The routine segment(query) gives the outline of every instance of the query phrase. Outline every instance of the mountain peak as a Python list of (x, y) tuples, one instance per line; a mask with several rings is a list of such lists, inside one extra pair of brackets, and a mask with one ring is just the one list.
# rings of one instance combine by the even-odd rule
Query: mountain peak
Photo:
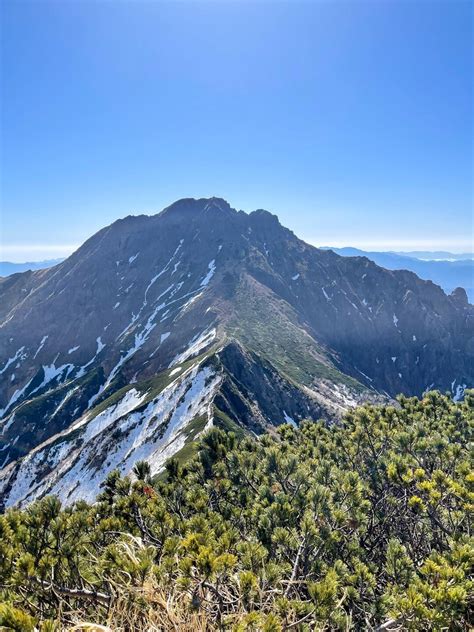
[(228, 213), (234, 213), (236, 212), (224, 198), (213, 197), (208, 198), (183, 198), (178, 200), (167, 207), (159, 215), (175, 215), (181, 217), (188, 217), (212, 210)]
[(461, 287), (457, 287), (451, 292), (450, 297), (456, 301), (459, 305), (464, 306), (468, 306), (469, 303), (467, 294), (465, 289)]
[(255, 219), (260, 219), (260, 218), (266, 221), (270, 221), (274, 223), (280, 224), (279, 220), (277, 215), (270, 212), (264, 209), (258, 209), (250, 213), (250, 216)]
[(449, 389), (459, 400), (466, 386), (473, 384), (473, 306), (466, 305), (463, 289), (448, 297), (438, 286), (420, 280), (410, 272), (385, 270), (363, 257), (345, 258), (307, 246), (279, 223), (277, 216), (261, 209), (248, 214), (231, 208), (224, 199), (213, 197), (180, 199), (156, 216), (131, 216), (99, 231), (62, 264), (49, 270), (19, 274), (0, 282), (0, 507), (56, 492), (67, 502), (96, 493), (103, 479), (115, 467), (128, 474), (138, 458), (147, 458), (158, 474), (168, 457), (185, 448), (205, 428), (223, 421), (230, 427), (258, 433), (273, 424), (323, 418), (331, 421), (357, 402), (404, 393), (412, 396), (434, 388)]
[[(249, 219), (252, 224), (263, 229), (268, 229), (272, 230), (279, 229), (283, 229), (283, 226), (281, 224), (277, 215), (263, 209), (258, 209), (249, 213)], [(289, 230), (285, 228), (284, 230)]]

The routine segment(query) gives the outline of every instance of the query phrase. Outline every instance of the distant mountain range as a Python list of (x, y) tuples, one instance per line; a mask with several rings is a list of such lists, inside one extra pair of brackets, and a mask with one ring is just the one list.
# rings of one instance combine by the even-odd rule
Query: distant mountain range
[(153, 475), (159, 473), (172, 455), (183, 458), (192, 451), (195, 438), (212, 424), (242, 433), (259, 433), (283, 422), (297, 424), (303, 419), (337, 420), (343, 411), (361, 402), (389, 400), (399, 393), (415, 396), (435, 387), (461, 398), (464, 387), (474, 385), (474, 308), (461, 287), (447, 295), (441, 288), (409, 271), (390, 271), (362, 256), (348, 257), (307, 245), (279, 223), (277, 216), (263, 210), (246, 213), (232, 209), (225, 200), (214, 198), (180, 200), (155, 216), (129, 216), (97, 232), (66, 260), (51, 268), (0, 278), (0, 469), (0, 502), (9, 507), (53, 492), (67, 504), (79, 498), (94, 499), (105, 476), (115, 468), (126, 474), (138, 460), (148, 460)]
[(391, 254), (397, 254), (403, 256), (410, 257), (418, 259), (434, 261), (445, 261), (468, 260), (474, 260), (474, 253), (453, 253), (445, 251), (409, 251), (405, 252), (395, 252)]
[(348, 247), (344, 248), (329, 248), (341, 256), (364, 256), (381, 266), (391, 270), (409, 270), (416, 273), (421, 279), (430, 280), (439, 285), (448, 293), (452, 292), (456, 287), (462, 286), (466, 291), (470, 302), (474, 304), (474, 259), (470, 254), (457, 255), (445, 252), (420, 252), (406, 253), (384, 252), (369, 252), (353, 248)]
[(58, 264), (62, 262), (65, 258), (61, 258), (57, 259), (54, 259), (32, 262), (17, 263), (5, 261), (0, 261), (0, 277), (5, 277), (17, 273), (24, 272), (30, 270), (36, 270), (48, 268)]

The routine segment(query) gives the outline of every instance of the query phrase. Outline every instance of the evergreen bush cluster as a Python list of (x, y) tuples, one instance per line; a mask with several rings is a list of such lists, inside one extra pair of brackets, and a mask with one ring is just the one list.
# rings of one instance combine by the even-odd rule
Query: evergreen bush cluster
[(474, 478), (472, 454), (474, 391), (467, 391), (462, 404), (433, 391), (421, 399), (400, 397), (398, 406), (365, 406), (348, 413), (339, 425), (304, 422), (298, 430), (287, 424), (259, 438), (236, 439), (235, 435), (214, 429), (202, 438), (198, 455), (183, 465), (171, 459), (164, 474), (152, 481), (147, 463), (137, 463), (132, 477), (110, 474), (95, 505), (80, 502), (64, 509), (57, 498), (47, 497), (22, 510), (12, 509), (0, 517), (0, 625), (12, 630), (50, 632), (60, 630), (217, 630), (294, 631), (325, 630), (465, 630), (473, 629), (473, 536)]

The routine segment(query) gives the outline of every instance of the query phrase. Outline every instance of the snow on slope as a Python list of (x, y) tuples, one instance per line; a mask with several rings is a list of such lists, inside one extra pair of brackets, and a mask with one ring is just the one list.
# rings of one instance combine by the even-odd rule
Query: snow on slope
[(141, 394), (133, 387), (119, 401), (91, 419), (89, 414), (68, 432), (41, 446), (22, 460), (18, 468), (10, 467), (0, 473), (0, 495), (4, 495), (6, 507), (33, 500), (47, 493), (55, 494), (67, 505), (81, 498), (92, 502), (100, 490), (100, 484), (112, 470), (119, 469), (122, 474), (129, 474), (137, 460), (148, 460), (153, 475), (161, 471), (167, 460), (182, 448), (186, 441), (186, 427), (196, 416), (207, 415), (207, 424), (212, 423), (211, 406), (214, 394), (220, 383), (222, 377), (212, 369), (198, 364), (176, 379), (145, 405), (146, 393)]
[(216, 329), (212, 327), (209, 331), (205, 331), (195, 336), (189, 343), (188, 347), (180, 354), (173, 359), (169, 366), (170, 368), (185, 361), (201, 352), (205, 348), (210, 345), (212, 341), (216, 338)]

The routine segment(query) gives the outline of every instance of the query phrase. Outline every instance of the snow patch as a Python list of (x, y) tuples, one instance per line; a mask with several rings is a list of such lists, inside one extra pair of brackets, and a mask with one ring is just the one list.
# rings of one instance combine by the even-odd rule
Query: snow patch
[(42, 339), (38, 348), (35, 353), (33, 357), (33, 359), (35, 359), (43, 347), (45, 343), (48, 338), (48, 335), (44, 335)]
[(9, 401), (3, 409), (0, 409), (0, 418), (20, 399), (27, 390), (34, 378), (32, 378), (20, 389), (16, 389)]
[(101, 341), (101, 337), (100, 336), (96, 338), (97, 345), (96, 356), (99, 354), (106, 345)]
[[(2, 428), (1, 434), (4, 435), (6, 431), (10, 428), (14, 421), (15, 416), (15, 412), (13, 412), (6, 418), (4, 424)], [(7, 447), (7, 443), (2, 449), (2, 451)]]
[(23, 352), (25, 348), (26, 347), (22, 346), (16, 352), (13, 357), (9, 358), (4, 366), (0, 371), (0, 375), (4, 373), (8, 368), (10, 365), (14, 363), (17, 359), (21, 357)]
[(461, 400), (463, 398), (465, 389), (466, 389), (466, 384), (460, 385), (459, 383), (456, 388), (456, 392), (453, 396), (453, 401), (457, 402)]
[(216, 329), (214, 328), (210, 330), (202, 332), (196, 339), (191, 340), (187, 349), (183, 352), (175, 357), (170, 364), (169, 368), (177, 364), (181, 364), (188, 359), (196, 355), (211, 343), (215, 339), (216, 335)]
[(200, 284), (200, 287), (204, 287), (207, 286), (214, 275), (216, 269), (215, 260), (216, 259), (212, 259), (208, 265), (208, 270), (209, 270), (205, 277), (203, 278)]
[(201, 297), (203, 292), (197, 290), (198, 293), (194, 293), (197, 291), (191, 292), (190, 293), (190, 294), (194, 294), (182, 307), (180, 311), (184, 312), (187, 308)]
[[(0, 493), (4, 492), (7, 507), (26, 501), (31, 501), (48, 493), (56, 495), (67, 505), (79, 499), (93, 502), (100, 489), (100, 484), (113, 469), (119, 469), (123, 475), (129, 474), (137, 460), (145, 460), (150, 464), (152, 476), (158, 473), (164, 468), (166, 461), (184, 446), (187, 440), (186, 429), (191, 420), (207, 414), (208, 424), (212, 423), (212, 402), (214, 394), (222, 378), (209, 367), (202, 367), (198, 365), (173, 382), (142, 409), (144, 395), (131, 388), (118, 404), (110, 407), (89, 421), (83, 423), (80, 431), (65, 435), (62, 443), (46, 444), (42, 449), (31, 453), (21, 461), (18, 470), (11, 469), (0, 482)], [(49, 473), (44, 477), (45, 463)]]
[(116, 405), (111, 406), (96, 416), (86, 425), (86, 429), (83, 435), (84, 442), (88, 442), (97, 435), (101, 433), (119, 418), (127, 414), (142, 403), (146, 397), (146, 393), (139, 393), (135, 388), (131, 388), (125, 395)]
[(64, 364), (60, 366), (56, 367), (54, 362), (49, 365), (43, 365), (42, 367), (44, 375), (42, 381), (39, 386), (35, 387), (29, 394), (30, 395), (34, 394), (42, 389), (51, 382), (56, 380), (61, 381), (61, 379), (66, 379), (75, 367), (75, 365), (71, 364)]
[(359, 369), (356, 370), (368, 380), (371, 382), (373, 381), (373, 379), (369, 377), (369, 376)]
[(50, 417), (50, 419), (54, 418), (56, 415), (63, 407), (72, 396), (73, 394), (79, 390), (80, 386), (76, 386), (76, 387), (69, 390), (56, 408), (53, 412)]
[(283, 414), (284, 416), (285, 422), (294, 426), (295, 427), (297, 427), (297, 425), (293, 418), (287, 414), (285, 410), (283, 410)]
[(82, 377), (85, 373), (87, 368), (91, 365), (92, 365), (98, 355), (106, 345), (102, 342), (101, 338), (100, 336), (96, 338), (96, 342), (97, 346), (96, 351), (93, 357), (85, 365), (81, 366), (76, 376), (76, 378)]

